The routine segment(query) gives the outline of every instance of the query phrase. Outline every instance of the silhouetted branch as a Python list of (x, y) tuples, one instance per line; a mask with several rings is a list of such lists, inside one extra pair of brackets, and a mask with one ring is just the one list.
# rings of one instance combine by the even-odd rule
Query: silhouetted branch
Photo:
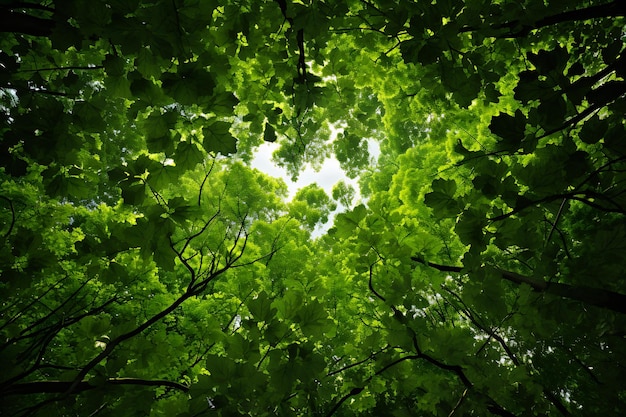
[(75, 70), (93, 70), (104, 69), (104, 66), (100, 65), (95, 65), (91, 66), (73, 66), (57, 67), (53, 67), (34, 69), (27, 69), (15, 71), (19, 73), (32, 72), (52, 71)]
[[(525, 284), (530, 286), (534, 291), (547, 293), (553, 295), (578, 301), (590, 305), (614, 311), (619, 313), (626, 314), (626, 295), (601, 288), (597, 288), (585, 286), (577, 286), (561, 283), (548, 282), (544, 280), (525, 276), (515, 272), (501, 269), (496, 267), (495, 270), (500, 274), (501, 278), (516, 284)], [(413, 256), (411, 259), (416, 262), (433, 268), (443, 272), (454, 272), (459, 273), (464, 271), (463, 267), (457, 266), (440, 265), (435, 263), (428, 262), (417, 256)], [(471, 271), (465, 271), (467, 274)]]
[(495, 30), (509, 30), (509, 32), (501, 36), (507, 38), (517, 38), (526, 36), (532, 31), (546, 27), (562, 23), (576, 21), (584, 21), (593, 19), (624, 16), (626, 15), (626, 3), (621, 0), (614, 0), (613, 2), (600, 5), (591, 6), (584, 8), (567, 11), (544, 17), (533, 22), (524, 24), (519, 20), (515, 20), (497, 24), (493, 24), (485, 27), (467, 26), (460, 29), (460, 32), (469, 32), (486, 29)]
[(2, 196), (0, 196), (0, 198), (8, 202), (11, 214), (11, 221), (9, 227), (7, 231), (4, 235), (3, 238), (8, 238), (12, 231), (15, 224), (16, 220), (15, 212), (12, 200), (6, 197)]
[(378, 355), (389, 349), (391, 346), (387, 345), (387, 346), (383, 348), (376, 352), (374, 352), (364, 359), (347, 365), (341, 368), (334, 371), (329, 372), (326, 376), (331, 376), (345, 371), (352, 368), (360, 365), (369, 361), (373, 359)]
[[(188, 393), (189, 387), (174, 381), (162, 380), (151, 380), (136, 378), (111, 378), (100, 384), (90, 384), (89, 381), (81, 381), (72, 388), (72, 393), (77, 393), (98, 388), (106, 388), (107, 385), (125, 385), (152, 386), (161, 386), (176, 389)], [(51, 381), (37, 381), (15, 384), (10, 387), (0, 394), (4, 396), (13, 395), (24, 395), (46, 393), (65, 393), (72, 387), (73, 381), (59, 381), (53, 380)]]
[(11, 33), (20, 33), (28, 35), (46, 37), (51, 35), (55, 24), (54, 20), (50, 19), (45, 19), (32, 16), (25, 13), (20, 13), (9, 11), (8, 12), (0, 13), (0, 32)]
[(4, 8), (12, 10), (19, 9), (25, 9), (40, 10), (52, 13), (56, 12), (54, 8), (50, 7), (40, 4), (28, 2), (24, 2), (16, 1), (18, 2), (9, 3), (0, 7), (0, 8)]

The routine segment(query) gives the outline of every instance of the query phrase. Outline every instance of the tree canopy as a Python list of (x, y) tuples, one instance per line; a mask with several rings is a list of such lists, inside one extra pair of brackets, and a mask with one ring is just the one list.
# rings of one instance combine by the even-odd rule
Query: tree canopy
[[(573, 416), (626, 415), (626, 126), (626, 3), (621, 1), (347, 0), (119, 0), (115, 1), (47, 0), (0, 0), (0, 363), (0, 414), (10, 416), (460, 416)], [(276, 143), (275, 160), (295, 178), (303, 167), (334, 156), (349, 176), (359, 180), (361, 195), (339, 177), (330, 197), (317, 185), (307, 186), (289, 200), (285, 183), (248, 166), (256, 148), (263, 142)], [(329, 230), (314, 233), (340, 207)], [(368, 154), (372, 141), (380, 146), (380, 156)]]

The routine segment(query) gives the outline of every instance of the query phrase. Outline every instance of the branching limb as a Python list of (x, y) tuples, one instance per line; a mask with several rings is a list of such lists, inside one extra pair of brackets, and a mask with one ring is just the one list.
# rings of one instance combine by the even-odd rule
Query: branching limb
[(448, 417), (452, 417), (460, 407), (464, 401), (467, 396), (469, 390), (467, 387), (463, 392), (460, 398), (454, 407), (448, 415)]
[(386, 302), (386, 299), (375, 290), (373, 286), (373, 268), (375, 264), (375, 263), (369, 266), (369, 278), (368, 285), (370, 290), (375, 296), (381, 300), (381, 301)]
[(198, 195), (198, 206), (201, 206), (201, 202), (202, 192), (206, 183), (206, 182), (211, 174), (216, 162), (216, 157), (213, 157), (211, 163), (211, 164), (200, 185)]
[[(106, 389), (107, 385), (113, 386), (117, 385), (124, 386), (130, 385), (145, 386), (159, 386), (173, 388), (187, 393), (190, 387), (177, 382), (165, 380), (152, 380), (137, 378), (110, 378), (104, 382), (102, 386), (92, 385), (87, 381), (82, 381), (73, 388), (73, 392), (77, 393), (98, 388)], [(72, 384), (72, 381), (60, 381), (52, 380), (50, 381), (38, 381), (15, 384), (1, 394), (4, 396), (15, 395), (23, 395), (47, 393), (63, 393), (68, 391)]]
[(27, 69), (16, 71), (17, 73), (36, 72), (53, 71), (76, 70), (95, 70), (104, 69), (104, 66), (100, 65), (92, 65), (90, 66), (73, 66), (55, 67), (45, 68), (31, 69)]
[[(406, 327), (412, 334), (412, 338), (414, 350), (416, 354), (399, 358), (381, 369), (366, 380), (365, 385), (375, 376), (380, 374), (391, 367), (406, 360), (418, 359), (423, 360), (440, 369), (455, 374), (464, 387), (469, 391), (474, 387), (473, 383), (470, 381), (461, 365), (451, 365), (437, 359), (423, 352), (419, 345), (415, 331), (411, 327)], [(515, 417), (515, 415), (498, 404), (495, 400), (484, 393), (478, 392), (479, 395), (487, 400), (487, 408), (491, 414), (509, 417)], [(360, 393), (364, 387), (354, 389), (340, 399), (326, 416), (331, 416), (339, 407), (344, 402), (349, 398)], [(406, 317), (394, 306), (389, 306), (394, 312), (394, 317), (406, 326)], [(463, 269), (457, 267), (443, 267), (454, 269), (452, 270)], [(371, 279), (372, 270), (370, 267), (370, 281)], [(417, 261), (426, 264), (422, 259)], [(385, 300), (378, 295), (378, 299)], [(370, 286), (371, 291), (374, 289)]]
[(138, 335), (168, 315), (180, 306), (185, 301), (195, 294), (186, 292), (165, 309), (145, 321), (134, 329), (119, 336), (107, 343), (105, 349), (82, 368), (75, 378), (67, 388), (64, 395), (74, 394), (76, 389), (84, 380), (88, 373), (96, 367), (99, 363), (110, 355), (121, 343)]
[(562, 23), (576, 21), (583, 21), (601, 18), (618, 17), (626, 15), (626, 4), (620, 0), (614, 0), (613, 2), (600, 5), (591, 6), (584, 8), (567, 11), (544, 17), (533, 22), (522, 25), (519, 20), (515, 20), (497, 24), (493, 24), (483, 28), (479, 27), (469, 26), (462, 28), (459, 32), (470, 32), (482, 29), (499, 30), (510, 30), (500, 37), (513, 38), (525, 37), (532, 31)]
[(547, 237), (544, 242), (544, 247), (549, 243), (554, 232), (561, 217), (564, 208), (568, 198), (564, 198), (562, 201), (554, 221), (552, 224), (551, 229)]
[(14, 227), (16, 220), (16, 216), (12, 200), (4, 196), (0, 196), (0, 198), (4, 200), (9, 204), (9, 208), (11, 213), (11, 221), (9, 227), (7, 231), (3, 236), (5, 239), (9, 237)]
[(56, 9), (44, 5), (30, 2), (22, 1), (18, 1), (9, 3), (0, 7), (12, 10), (21, 9), (25, 9), (40, 10), (52, 13), (54, 13)]
[(498, 342), (516, 367), (520, 364), (515, 354), (514, 354), (501, 336), (493, 330), (482, 324), (482, 320), (479, 320), (458, 294), (457, 294), (445, 285), (441, 287), (452, 296), (455, 300), (461, 304), (463, 314), (469, 319), (472, 324)]
[(350, 398), (359, 394), (364, 390), (367, 385), (374, 377), (379, 375), (398, 364), (407, 360), (419, 359), (419, 355), (409, 355), (397, 359), (380, 369), (375, 373), (368, 378), (367, 379), (362, 387), (356, 387), (346, 394), (341, 397), (336, 401), (334, 405), (326, 415), (326, 417), (330, 417), (336, 413), (344, 402)]
[[(525, 284), (530, 286), (534, 291), (547, 293), (553, 295), (578, 301), (590, 305), (614, 311), (619, 313), (626, 314), (626, 295), (600, 288), (584, 286), (574, 286), (567, 284), (550, 282), (540, 279), (530, 277), (511, 271), (509, 271), (496, 267), (496, 270), (500, 275), (502, 279), (518, 284)], [(455, 272), (459, 273), (463, 271), (463, 267), (442, 265), (428, 262), (417, 256), (413, 256), (411, 260), (444, 272)]]
[[(561, 193), (547, 196), (530, 202), (526, 204), (520, 204), (509, 212), (487, 219), (492, 222), (501, 221), (521, 212), (526, 209), (532, 207), (545, 203), (549, 203), (558, 200), (575, 200), (601, 211), (625, 214), (626, 212), (626, 208), (623, 207), (615, 202), (609, 197), (591, 190), (585, 190), (583, 191), (575, 191), (567, 193)], [(613, 206), (613, 208), (602, 206), (591, 199), (595, 199), (603, 201)]]
[[(305, 50), (304, 33), (303, 29), (299, 29), (296, 34), (296, 39), (298, 50), (298, 59), (297, 68), (298, 78), (298, 82), (303, 83), (306, 81), (306, 61)], [(285, 19), (290, 25), (293, 29), (294, 23), (293, 18), (288, 14), (287, 9), (287, 4), (286, 0), (273, 0), (278, 4)]]
[(357, 387), (352, 389), (349, 393), (341, 397), (334, 405), (331, 409), (326, 415), (326, 417), (330, 417), (336, 413), (343, 403), (351, 397), (355, 396), (359, 394), (365, 389), (361, 387)]
[[(59, 287), (62, 282), (69, 278), (69, 275), (65, 275), (52, 285), (45, 291), (29, 303), (24, 307), (17, 313), (10, 318), (1, 326), (0, 325), (0, 330), (4, 329), (7, 326), (14, 322), (25, 313), (31, 309), (35, 304), (40, 303), (43, 298), (50, 292), (55, 290)], [(18, 298), (18, 300), (11, 304), (1, 311), (0, 310), (0, 315), (4, 317), (6, 313), (14, 308), (22, 300)], [(0, 346), (0, 351), (6, 347), (6, 343)], [(22, 334), (32, 326), (29, 327), (21, 331), (20, 334)], [(10, 341), (6, 342), (9, 343)]]
[(4, 11), (0, 13), (0, 32), (11, 33), (18, 33), (35, 36), (41, 36), (46, 37), (51, 35), (55, 24), (54, 20), (50, 19), (44, 19), (20, 12), (15, 12), (10, 10), (6, 11), (6, 7)]
[(331, 376), (340, 373), (357, 366), (375, 359), (376, 356), (386, 351), (391, 348), (393, 347), (389, 345), (388, 345), (376, 352), (374, 352), (364, 359), (350, 364), (343, 367), (339, 369), (332, 371), (327, 374), (327, 376)]
[(64, 318), (53, 324), (42, 329), (39, 329), (27, 335), (9, 341), (5, 346), (9, 346), (24, 338), (33, 338), (32, 342), (25, 350), (20, 353), (21, 362), (31, 361), (32, 363), (29, 367), (22, 372), (3, 382), (1, 388), (3, 392), (6, 387), (11, 387), (14, 383), (27, 377), (43, 367), (41, 363), (44, 359), (49, 345), (62, 330), (78, 322), (86, 317), (96, 315), (103, 311), (110, 304), (117, 301), (117, 297), (113, 297), (103, 304), (76, 316), (72, 316)]
[[(46, 315), (35, 321), (25, 328), (21, 330), (20, 335), (10, 340), (8, 343), (14, 343), (20, 340), (36, 336), (39, 332), (47, 329), (40, 329), (30, 332), (34, 329), (49, 320), (52, 316), (56, 315), (71, 301), (75, 299), (78, 294), (93, 278), (90, 278), (86, 280), (60, 304)], [(70, 276), (66, 276), (49, 289), (48, 291), (53, 288), (56, 289), (58, 284), (64, 281)], [(26, 308), (30, 308), (30, 305)]]

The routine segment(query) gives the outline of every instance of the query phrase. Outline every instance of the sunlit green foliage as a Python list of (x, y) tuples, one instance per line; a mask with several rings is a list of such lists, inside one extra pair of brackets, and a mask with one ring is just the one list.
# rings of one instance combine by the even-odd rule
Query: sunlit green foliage
[[(536, 1), (508, 2), (444, 0), (246, 1), (163, 0), (2, 2), (0, 6), (0, 336), (0, 414), (10, 416), (124, 415), (161, 416), (413, 416), (557, 416), (622, 415), (626, 413), (626, 280), (626, 141), (625, 4), (620, 1)], [(245, 165), (261, 142), (275, 143), (275, 159), (295, 178), (306, 163), (316, 166), (334, 156), (351, 178), (358, 178), (361, 195), (339, 177), (330, 197), (317, 184), (303, 188), (289, 200), (286, 184)], [(373, 142), (381, 149), (376, 161), (369, 153)], [(327, 232), (320, 228), (340, 206)]]

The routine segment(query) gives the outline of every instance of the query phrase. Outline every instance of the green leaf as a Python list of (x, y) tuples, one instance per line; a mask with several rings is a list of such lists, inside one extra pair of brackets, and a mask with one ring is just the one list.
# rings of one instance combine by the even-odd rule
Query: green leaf
[(162, 164), (156, 163), (150, 170), (147, 180), (150, 185), (156, 189), (162, 189), (173, 183), (177, 176), (177, 173), (175, 167)]
[[(227, 341), (227, 348), (229, 355), (235, 359), (248, 361), (248, 363), (256, 361), (260, 356), (258, 348), (258, 344), (245, 338), (240, 334), (233, 334)], [(253, 380), (247, 380), (247, 384), (253, 384)]]
[(494, 103), (498, 103), (499, 99), (502, 95), (499, 90), (498, 90), (494, 84), (487, 84), (483, 90), (486, 98), (488, 102)]
[(210, 374), (210, 378), (213, 384), (229, 384), (235, 376), (235, 363), (227, 357), (220, 356), (209, 354), (211, 355), (207, 355), (206, 364), (206, 368)]
[(526, 118), (520, 110), (516, 110), (514, 117), (505, 113), (492, 117), (489, 127), (490, 131), (501, 138), (499, 142), (499, 149), (514, 150), (518, 149), (525, 135)]
[(289, 289), (281, 299), (276, 299), (273, 303), (282, 318), (287, 319), (292, 319), (300, 308), (302, 304), (303, 299), (303, 295), (300, 291), (293, 289)]
[(147, 135), (146, 141), (148, 146), (148, 150), (155, 153), (164, 152), (168, 154), (172, 153), (174, 149), (174, 143), (170, 129), (173, 127), (172, 122), (172, 112), (161, 113), (159, 110), (153, 110), (143, 123), (143, 126)]
[(53, 48), (63, 51), (67, 50), (73, 46), (77, 49), (81, 49), (83, 38), (83, 36), (77, 28), (69, 23), (65, 22), (59, 21), (54, 27), (50, 36)]
[(49, 195), (54, 196), (76, 198), (81, 199), (89, 197), (92, 191), (85, 179), (74, 175), (66, 175), (59, 172), (56, 168), (56, 174), (52, 175), (48, 174), (50, 179), (44, 181), (46, 192)]
[(626, 154), (626, 144), (623, 138), (626, 134), (626, 130), (622, 124), (618, 124), (616, 125), (612, 125), (607, 131), (604, 137), (604, 141), (607, 147), (617, 154), (622, 155)]
[(151, 105), (157, 105), (163, 103), (163, 94), (160, 88), (152, 82), (144, 78), (139, 78), (131, 81), (130, 90), (133, 95)]
[(569, 77), (582, 75), (585, 73), (585, 69), (583, 65), (579, 62), (576, 62), (572, 64), (568, 70), (567, 74)]
[(173, 158), (176, 162), (176, 166), (186, 170), (193, 169), (196, 165), (204, 160), (204, 155), (200, 149), (193, 143), (189, 140), (179, 142), (174, 153)]
[(529, 52), (527, 55), (528, 60), (535, 66), (540, 74), (547, 75), (552, 73), (557, 74), (562, 74), (568, 61), (569, 55), (567, 51), (564, 48), (558, 47), (551, 51), (541, 50), (537, 53)]
[(151, 136), (146, 139), (146, 143), (149, 151), (153, 153), (158, 153), (163, 152), (168, 154), (172, 151), (173, 147), (173, 142), (170, 135), (164, 135), (162, 136)]
[(457, 215), (459, 210), (459, 203), (455, 200), (454, 195), (456, 191), (456, 182), (453, 180), (438, 179), (433, 181), (432, 186), (433, 191), (425, 195), (424, 201), (426, 205), (433, 209), (435, 216), (439, 218), (453, 217)]
[(539, 125), (545, 130), (550, 130), (559, 127), (564, 123), (567, 109), (567, 106), (565, 101), (561, 95), (554, 95), (543, 100), (537, 108), (537, 113), (539, 116)]
[(311, 300), (298, 310), (294, 319), (298, 322), (303, 333), (308, 336), (319, 337), (332, 330), (332, 324), (333, 324), (324, 308), (318, 300)]
[(77, 116), (79, 120), (84, 126), (86, 131), (93, 132), (100, 132), (106, 129), (106, 125), (102, 117), (102, 110), (98, 108), (92, 104), (87, 102), (81, 102), (83, 103), (78, 103), (74, 106), (73, 113)]
[(274, 317), (277, 311), (277, 309), (271, 306), (272, 302), (265, 291), (262, 291), (253, 299), (247, 304), (248, 308), (252, 314), (255, 319), (262, 322), (270, 322)]
[(198, 89), (194, 82), (186, 79), (182, 79), (176, 74), (166, 74), (161, 79), (163, 88), (166, 94), (170, 95), (177, 102), (184, 105), (190, 105), (198, 103)]
[(86, 336), (93, 337), (98, 337), (103, 335), (107, 333), (110, 329), (111, 324), (110, 319), (107, 315), (101, 315), (97, 317), (90, 316), (83, 318), (80, 322), (79, 327), (79, 331), (83, 332)]
[(234, 108), (239, 102), (235, 95), (229, 92), (224, 92), (215, 94), (211, 99), (209, 108), (212, 112), (218, 116), (233, 116)]
[(227, 155), (236, 152), (236, 148), (237, 140), (230, 134), (230, 123), (226, 122), (213, 120), (206, 125), (202, 130), (203, 136), (203, 146), (206, 151), (209, 152), (221, 153), (223, 155)]
[(463, 243), (469, 245), (476, 245), (482, 248), (484, 236), (483, 228), (488, 224), (483, 214), (474, 209), (471, 209), (464, 212), (460, 217), (455, 227), (455, 231)]
[(67, 195), (74, 198), (83, 199), (87, 198), (93, 194), (93, 190), (90, 186), (85, 179), (77, 176), (70, 176), (65, 178), (67, 190)]
[[(175, 264), (176, 254), (170, 246), (166, 236), (160, 236), (160, 240), (158, 245), (154, 248), (154, 252), (153, 259), (157, 266), (161, 268), (166, 271), (174, 271)], [(168, 235), (172, 233), (165, 233)]]
[(179, 66), (177, 73), (166, 73), (162, 75), (161, 80), (164, 91), (178, 102), (185, 105), (199, 104), (208, 102), (208, 98), (212, 95), (215, 87), (215, 82), (211, 73), (204, 68), (197, 62), (186, 63)]
[(132, 279), (126, 267), (116, 262), (111, 262), (103, 272), (102, 277), (103, 282), (110, 284), (118, 285), (123, 284), (129, 284)]
[(474, 187), (482, 192), (486, 197), (494, 199), (498, 195), (498, 191), (500, 183), (500, 179), (490, 175), (483, 174), (475, 177), (472, 181)]
[(482, 87), (482, 80), (478, 74), (471, 74), (456, 91), (453, 92), (453, 97), (460, 107), (465, 108), (469, 107), (472, 104), (473, 100), (477, 98)]
[(125, 204), (132, 205), (140, 205), (145, 200), (146, 196), (146, 188), (144, 182), (128, 180), (120, 184), (121, 186), (121, 193)]
[(423, 65), (428, 65), (437, 62), (437, 61), (443, 52), (437, 42), (433, 41), (429, 41), (423, 46), (419, 50), (417, 54), (417, 61)]
[(271, 124), (267, 123), (265, 125), (264, 134), (264, 138), (263, 136), (264, 141), (272, 143), (276, 141), (277, 138), (275, 130)]
[(333, 234), (338, 238), (345, 238), (351, 236), (361, 221), (365, 218), (367, 211), (363, 204), (357, 206), (349, 212), (337, 215), (335, 220), (334, 227), (331, 229)]
[(548, 80), (539, 80), (539, 73), (535, 71), (524, 71), (519, 74), (519, 80), (517, 85), (514, 90), (515, 92), (514, 98), (525, 104), (533, 100), (540, 100), (554, 94), (553, 86)]
[(584, 143), (593, 144), (597, 143), (601, 139), (602, 139), (607, 131), (609, 124), (606, 119), (601, 119), (596, 115), (587, 120), (581, 129), (579, 133), (579, 137)]
[(140, 49), (134, 62), (136, 68), (144, 77), (148, 79), (153, 77), (157, 79), (161, 77), (163, 69), (162, 70), (161, 62), (157, 54), (154, 53), (151, 49), (147, 48), (140, 48)]
[(125, 73), (124, 66), (125, 68), (125, 63), (124, 59), (118, 56), (107, 54), (104, 61), (103, 60), (103, 65), (108, 76), (117, 77), (123, 76)]
[(437, 179), (433, 181), (432, 186), (433, 191), (440, 192), (452, 196), (455, 194), (457, 186), (455, 180)]
[(129, 98), (134, 97), (129, 87), (131, 86), (130, 82), (126, 77), (122, 76), (110, 76), (105, 78), (104, 83), (106, 88), (113, 96), (125, 98)]

